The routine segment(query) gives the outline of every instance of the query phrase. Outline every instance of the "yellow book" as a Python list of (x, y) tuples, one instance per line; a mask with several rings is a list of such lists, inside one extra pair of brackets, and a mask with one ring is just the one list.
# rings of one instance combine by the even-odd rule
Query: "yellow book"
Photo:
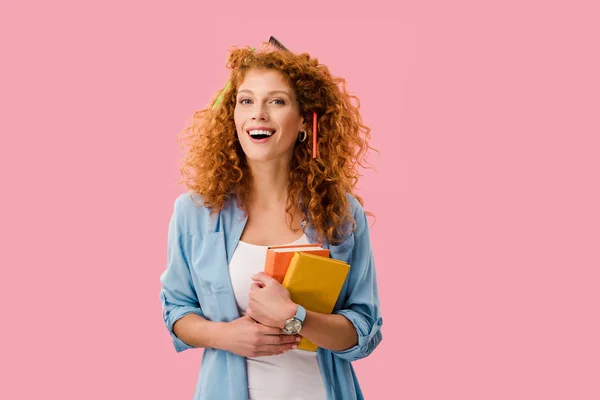
[[(330, 258), (302, 252), (296, 252), (292, 258), (282, 284), (290, 293), (292, 301), (301, 305), (306, 309), (315, 312), (331, 314), (349, 271), (350, 265), (344, 262)], [(298, 344), (298, 349), (312, 351), (316, 351), (318, 347), (304, 337)]]

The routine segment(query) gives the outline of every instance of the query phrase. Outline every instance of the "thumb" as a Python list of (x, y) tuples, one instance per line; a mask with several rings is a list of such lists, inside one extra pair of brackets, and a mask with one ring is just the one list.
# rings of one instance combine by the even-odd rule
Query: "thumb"
[(250, 322), (256, 322), (253, 318), (246, 314), (243, 314), (240, 319), (243, 320)]
[(256, 282), (260, 282), (265, 286), (271, 286), (272, 284), (278, 282), (275, 279), (263, 272), (260, 272), (252, 276), (252, 280)]
[(260, 288), (264, 287), (264, 283), (263, 285), (260, 281), (253, 281), (251, 285), (250, 291), (252, 292), (253, 291)]

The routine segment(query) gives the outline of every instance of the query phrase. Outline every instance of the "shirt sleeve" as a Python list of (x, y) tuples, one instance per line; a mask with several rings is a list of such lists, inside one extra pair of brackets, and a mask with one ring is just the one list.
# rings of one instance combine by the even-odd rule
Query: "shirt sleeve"
[(161, 285), (160, 297), (164, 322), (171, 336), (176, 351), (180, 352), (194, 347), (185, 343), (177, 337), (173, 331), (173, 326), (175, 322), (187, 314), (194, 313), (204, 317), (203, 313), (193, 286), (186, 252), (189, 248), (190, 238), (185, 229), (185, 222), (181, 210), (181, 197), (175, 201), (174, 210), (169, 224), (168, 233), (167, 262), (166, 270), (160, 276)]
[(378, 346), (382, 339), (381, 327), (383, 322), (380, 310), (378, 291), (374, 261), (371, 245), (367, 218), (363, 208), (359, 207), (355, 213), (356, 227), (354, 234), (354, 245), (351, 265), (348, 281), (348, 296), (342, 307), (333, 313), (343, 315), (352, 322), (358, 333), (358, 344), (350, 349), (331, 352), (335, 355), (350, 362), (367, 357)]

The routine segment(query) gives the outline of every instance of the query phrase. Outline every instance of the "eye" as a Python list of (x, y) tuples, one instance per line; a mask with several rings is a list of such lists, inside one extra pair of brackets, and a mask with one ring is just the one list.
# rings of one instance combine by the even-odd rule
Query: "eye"
[(281, 99), (275, 99), (272, 101), (276, 104), (280, 105), (284, 105), (285, 103), (285, 101)]
[(250, 104), (249, 101), (250, 103), (250, 99), (244, 98), (246, 99), (241, 99), (240, 98), (239, 103), (245, 105)]

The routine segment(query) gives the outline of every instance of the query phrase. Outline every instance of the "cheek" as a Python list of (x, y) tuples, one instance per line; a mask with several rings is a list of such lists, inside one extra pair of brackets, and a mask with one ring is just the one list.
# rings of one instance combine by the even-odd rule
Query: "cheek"
[(297, 133), (298, 127), (301, 121), (301, 118), (294, 114), (287, 114), (281, 118), (281, 123), (284, 128), (285, 126), (285, 130), (292, 133)]
[(285, 127), (286, 137), (290, 137), (290, 140), (295, 140), (295, 139), (298, 134), (298, 122), (295, 120), (291, 119), (286, 123)]
[(239, 113), (236, 111), (234, 113), (234, 122), (236, 130), (237, 131), (239, 132), (242, 128), (242, 120), (240, 117)]
[(244, 126), (244, 125), (248, 119), (249, 115), (248, 114), (248, 110), (240, 109), (236, 107), (234, 110), (233, 117), (235, 126), (238, 131), (238, 133), (242, 131)]

